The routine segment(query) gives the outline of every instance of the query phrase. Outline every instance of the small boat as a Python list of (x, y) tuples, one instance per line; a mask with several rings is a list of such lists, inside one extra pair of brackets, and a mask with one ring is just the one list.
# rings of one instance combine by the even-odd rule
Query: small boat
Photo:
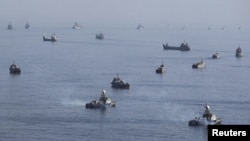
[(13, 27), (11, 23), (9, 24), (8, 25), (7, 29), (10, 30), (14, 29), (13, 28)]
[(21, 72), (21, 70), (19, 66), (18, 66), (14, 63), (12, 63), (9, 68), (9, 72), (12, 74), (20, 74)]
[(163, 63), (156, 69), (156, 73), (160, 73), (161, 74), (165, 72), (166, 71), (165, 66)]
[(206, 65), (203, 60), (203, 58), (201, 61), (196, 63), (192, 65), (192, 68), (195, 68), (200, 69), (206, 67)]
[(98, 33), (100, 34), (96, 34), (96, 39), (98, 39), (103, 40), (104, 38), (104, 37), (103, 33)]
[(213, 54), (212, 57), (214, 59), (218, 59), (219, 57), (219, 53), (217, 52)]
[(54, 42), (58, 40), (58, 38), (56, 34), (54, 32), (51, 36), (51, 38), (46, 38), (48, 37), (43, 36), (43, 41), (49, 41)]
[(168, 50), (175, 50), (186, 51), (190, 51), (190, 47), (189, 47), (188, 43), (182, 42), (184, 43), (180, 43), (182, 44), (178, 47), (173, 46), (169, 46), (168, 43), (164, 44), (163, 45), (163, 49)]
[(81, 27), (81, 25), (76, 22), (75, 22), (72, 28), (75, 29), (80, 29)]
[(195, 119), (190, 120), (188, 123), (189, 126), (196, 126), (211, 125), (218, 125), (222, 123), (222, 118), (218, 118), (215, 114), (210, 111), (210, 107), (211, 106), (207, 105), (205, 106), (205, 110), (202, 116), (195, 117)]
[(242, 50), (239, 46), (236, 50), (236, 57), (242, 57), (243, 55), (242, 54)]
[(29, 29), (30, 25), (31, 24), (27, 23), (25, 25), (25, 29)]
[(112, 100), (106, 96), (106, 92), (107, 91), (103, 90), (101, 96), (100, 95), (99, 99), (92, 100), (92, 101), (88, 103), (87, 102), (85, 106), (86, 108), (95, 109), (104, 109), (108, 107), (115, 107), (116, 105), (115, 101)]
[(137, 29), (140, 30), (144, 28), (141, 24), (138, 24)]
[(113, 78), (111, 82), (111, 86), (114, 88), (127, 89), (129, 89), (130, 85), (129, 83), (119, 77), (119, 75), (117, 72), (117, 76)]

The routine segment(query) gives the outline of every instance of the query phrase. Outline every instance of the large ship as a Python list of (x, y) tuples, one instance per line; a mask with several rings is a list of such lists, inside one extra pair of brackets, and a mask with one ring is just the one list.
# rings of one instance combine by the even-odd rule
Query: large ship
[(182, 45), (175, 47), (177, 46), (169, 46), (168, 43), (164, 44), (163, 45), (163, 49), (168, 50), (175, 50), (186, 51), (190, 51), (190, 47), (189, 47), (188, 43), (184, 42), (182, 43), (180, 44)]

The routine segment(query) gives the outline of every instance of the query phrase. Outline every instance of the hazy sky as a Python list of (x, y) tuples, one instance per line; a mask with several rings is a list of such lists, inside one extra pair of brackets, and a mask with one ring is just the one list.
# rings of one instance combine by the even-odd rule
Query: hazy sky
[(50, 24), (57, 24), (61, 22), (68, 23), (79, 22), (85, 24), (138, 24), (138, 23), (154, 25), (163, 24), (163, 25), (170, 24), (196, 24), (219, 25), (226, 25), (230, 24), (241, 25), (250, 25), (250, 0), (0, 0), (0, 23), (5, 25), (11, 22), (12, 24), (19, 23), (24, 24), (27, 20), (31, 23)]

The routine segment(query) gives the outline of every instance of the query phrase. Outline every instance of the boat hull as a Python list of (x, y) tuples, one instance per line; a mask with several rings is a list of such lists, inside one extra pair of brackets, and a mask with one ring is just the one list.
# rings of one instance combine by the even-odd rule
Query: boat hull
[(186, 47), (178, 47), (168, 46), (164, 44), (163, 45), (163, 49), (166, 50), (173, 50), (186, 51), (190, 51), (190, 48)]
[(9, 68), (9, 72), (12, 74), (20, 74), (21, 73), (21, 69), (17, 66), (14, 64), (12, 64)]
[(156, 73), (157, 73), (161, 74), (165, 72), (165, 69), (156, 69)]
[(91, 102), (86, 104), (85, 107), (91, 109), (106, 109), (108, 107), (115, 107), (115, 103), (114, 102), (106, 103), (97, 103), (94, 101)]
[(221, 120), (219, 119), (218, 119), (214, 121), (209, 121), (205, 119), (192, 119), (194, 120), (190, 120), (188, 123), (189, 126), (199, 126), (214, 125), (220, 125), (221, 124)]
[(200, 62), (198, 62), (192, 65), (192, 68), (197, 69), (201, 69), (206, 67), (206, 65), (203, 61), (203, 60)]
[(43, 41), (45, 41), (56, 42), (57, 40), (58, 39), (50, 38), (43, 37)]
[(242, 53), (242, 49), (240, 47), (236, 49), (236, 54), (235, 52), (236, 57), (242, 57), (243, 56)]
[(10, 69), (10, 73), (13, 74), (20, 74), (21, 73), (21, 69), (19, 68), (15, 68), (17, 69)]
[(205, 68), (205, 64), (194, 64), (193, 63), (192, 68), (197, 69)]
[(217, 53), (216, 53), (212, 55), (213, 60), (214, 59), (218, 59), (219, 58), (219, 54)]
[(244, 56), (240, 53), (236, 53), (236, 57), (241, 57)]
[(97, 34), (96, 37), (96, 39), (103, 40), (104, 39), (104, 35), (102, 34)]
[(111, 83), (112, 87), (114, 88), (125, 89), (129, 89), (130, 87), (130, 85), (128, 84), (121, 84)]

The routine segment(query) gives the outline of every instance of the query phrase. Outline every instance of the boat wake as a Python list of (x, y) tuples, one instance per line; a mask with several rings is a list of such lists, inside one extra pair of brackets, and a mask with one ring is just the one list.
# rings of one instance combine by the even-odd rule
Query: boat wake
[(88, 102), (78, 99), (64, 99), (62, 102), (63, 105), (76, 106), (86, 106), (84, 105)]

